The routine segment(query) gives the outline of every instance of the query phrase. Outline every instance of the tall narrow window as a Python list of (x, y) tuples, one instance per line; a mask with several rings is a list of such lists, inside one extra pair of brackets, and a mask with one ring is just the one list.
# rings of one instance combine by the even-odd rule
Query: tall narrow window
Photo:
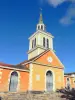
[(35, 39), (35, 43), (34, 48), (36, 45), (36, 37)]
[(45, 48), (45, 36), (43, 39), (43, 45)]
[(32, 47), (33, 49), (36, 45), (36, 37), (33, 41), (32, 39)]
[(71, 79), (67, 78), (67, 89), (70, 90), (70, 80)]
[(40, 28), (40, 26), (38, 26), (38, 31)]
[(34, 41), (32, 39), (32, 49), (33, 47), (33, 43)]
[(49, 48), (49, 40), (47, 38), (47, 48)]
[(41, 30), (43, 30), (43, 25), (41, 25)]

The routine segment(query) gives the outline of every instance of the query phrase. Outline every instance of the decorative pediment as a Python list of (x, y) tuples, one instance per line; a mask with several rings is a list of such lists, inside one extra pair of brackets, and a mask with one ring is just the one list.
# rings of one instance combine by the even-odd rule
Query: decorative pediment
[(38, 63), (50, 66), (52, 66), (60, 68), (64, 68), (63, 64), (61, 62), (54, 52), (51, 50), (49, 50), (49, 51), (45, 53), (42, 55), (39, 56), (41, 57), (38, 57), (35, 61)]

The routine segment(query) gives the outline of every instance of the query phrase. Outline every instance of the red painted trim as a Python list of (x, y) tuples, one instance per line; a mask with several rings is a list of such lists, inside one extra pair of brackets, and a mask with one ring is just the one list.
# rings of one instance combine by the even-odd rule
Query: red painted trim
[(0, 62), (1, 67), (2, 66), (6, 66), (11, 67), (12, 65), (11, 64), (7, 64)]

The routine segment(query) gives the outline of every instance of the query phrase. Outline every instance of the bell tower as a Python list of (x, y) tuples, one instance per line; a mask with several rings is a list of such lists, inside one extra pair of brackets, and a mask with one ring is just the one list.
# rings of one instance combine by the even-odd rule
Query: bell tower
[(28, 56), (28, 60), (34, 57), (39, 55), (41, 53), (48, 49), (52, 49), (53, 51), (53, 38), (52, 34), (47, 32), (46, 29), (46, 27), (43, 21), (42, 13), (41, 11), (39, 21), (36, 27), (36, 32), (32, 34), (29, 38), (29, 47)]
[(46, 28), (43, 22), (42, 13), (40, 13), (40, 17), (39, 22), (37, 25), (37, 30), (36, 28), (37, 32), (39, 30), (46, 31)]

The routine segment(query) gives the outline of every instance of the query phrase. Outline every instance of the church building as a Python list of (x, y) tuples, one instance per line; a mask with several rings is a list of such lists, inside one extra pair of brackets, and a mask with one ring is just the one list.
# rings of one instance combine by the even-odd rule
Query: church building
[(64, 66), (57, 56), (56, 55), (53, 48), (53, 40), (54, 36), (51, 33), (47, 32), (46, 27), (43, 21), (42, 14), (41, 12), (40, 15), (39, 22), (36, 27), (36, 32), (33, 33), (29, 38), (29, 45), (28, 56), (28, 60), (22, 62), (16, 65), (12, 65), (6, 64), (1, 62), (0, 65), (0, 92), (16, 92), (33, 91), (56, 91), (57, 89), (61, 89), (67, 87), (71, 88), (75, 88), (75, 72), (71, 77), (72, 72), (69, 76), (69, 74), (64, 74)]

